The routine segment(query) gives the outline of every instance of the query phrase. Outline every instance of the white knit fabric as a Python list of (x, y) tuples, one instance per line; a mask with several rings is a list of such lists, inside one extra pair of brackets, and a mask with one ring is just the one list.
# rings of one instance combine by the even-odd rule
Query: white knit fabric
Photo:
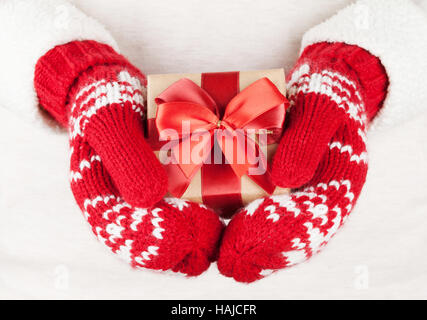
[(101, 24), (86, 15), (65, 0), (3, 0), (0, 3), (0, 43), (2, 44), (0, 52), (0, 106), (8, 109), (15, 113), (19, 113), (20, 117), (39, 124), (44, 123), (38, 108), (38, 102), (33, 83), (35, 66), (39, 58), (55, 46), (67, 43), (76, 40), (94, 40), (108, 44), (117, 50), (116, 42)]
[(303, 36), (302, 49), (314, 43), (323, 41), (334, 42), (344, 42), (362, 47), (381, 59), (389, 77), (390, 84), (384, 107), (373, 123), (373, 127), (382, 128), (397, 124), (414, 117), (420, 112), (427, 111), (427, 92), (424, 81), (427, 65), (427, 17), (424, 11), (419, 8), (410, 0), (361, 0), (356, 3), (347, 7), (325, 22), (311, 29)]

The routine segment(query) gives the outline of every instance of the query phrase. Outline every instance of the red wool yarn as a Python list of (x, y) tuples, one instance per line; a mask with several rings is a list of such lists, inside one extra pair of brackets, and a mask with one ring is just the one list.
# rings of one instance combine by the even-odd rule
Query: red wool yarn
[[(323, 22), (304, 33), (301, 40), (302, 54), (293, 70), (288, 74), (288, 99), (291, 103), (281, 139), (271, 166), (272, 181), (279, 186), (293, 188), (289, 195), (275, 195), (257, 199), (236, 213), (230, 208), (230, 216), (235, 214), (226, 228), (216, 213), (208, 207), (181, 199), (165, 197), (168, 181), (165, 171), (144, 139), (146, 77), (118, 52), (119, 46), (104, 26), (78, 9), (67, 0), (0, 1), (0, 22), (3, 47), (0, 62), (0, 106), (11, 114), (41, 129), (46, 129), (37, 108), (39, 104), (69, 131), (71, 152), (70, 172), (71, 186), (75, 199), (97, 238), (113, 252), (134, 267), (176, 271), (189, 275), (200, 275), (215, 259), (221, 274), (242, 282), (252, 282), (276, 271), (305, 261), (325, 246), (350, 215), (364, 186), (368, 168), (367, 131), (371, 133), (403, 123), (424, 113), (427, 94), (425, 87), (427, 19), (418, 4), (405, 0), (358, 0)], [(67, 13), (66, 27), (58, 25), (58, 6)], [(355, 20), (356, 12), (369, 12)]]
[(253, 282), (279, 269), (295, 265), (308, 259), (325, 245), (345, 221), (355, 205), (364, 184), (368, 168), (366, 145), (366, 131), (369, 123), (381, 107), (388, 87), (386, 72), (378, 59), (359, 47), (338, 43), (319, 43), (306, 48), (288, 78), (288, 97), (292, 105), (288, 119), (289, 124), (285, 131), (274, 159), (272, 175), (275, 183), (282, 187), (300, 188), (290, 195), (273, 196), (255, 201), (236, 215), (226, 229), (220, 251), (218, 266), (221, 273), (242, 282)]
[(70, 178), (72, 191), (79, 206), (97, 238), (111, 250), (134, 267), (176, 271), (193, 276), (204, 272), (216, 256), (218, 241), (224, 226), (215, 213), (204, 206), (173, 198), (163, 198), (167, 189), (166, 173), (145, 140), (143, 130), (145, 83), (145, 76), (109, 46), (92, 41), (77, 41), (53, 48), (38, 61), (35, 74), (35, 86), (41, 105), (69, 130), (71, 151)]

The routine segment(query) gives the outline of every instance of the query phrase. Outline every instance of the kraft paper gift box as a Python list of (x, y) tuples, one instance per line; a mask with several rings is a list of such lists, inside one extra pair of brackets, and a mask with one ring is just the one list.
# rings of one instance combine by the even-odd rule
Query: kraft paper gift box
[[(216, 104), (219, 127), (228, 106), (232, 104), (236, 105), (251, 104), (256, 107), (245, 114), (250, 116), (253, 110), (257, 111), (257, 100), (264, 104), (256, 90), (263, 90), (261, 96), (270, 94), (274, 96), (271, 100), (278, 99), (281, 95), (286, 101), (274, 107), (274, 112), (281, 115), (284, 119), (288, 105), (287, 101), (284, 97), (286, 88), (284, 69), (273, 69), (256, 71), (215, 73), (189, 74), (162, 74), (148, 75), (147, 98), (147, 130), (148, 140), (163, 164), (165, 159), (171, 157), (171, 151), (165, 151), (161, 149), (167, 141), (159, 142), (159, 122), (175, 122), (182, 114), (187, 112), (185, 103), (180, 103), (169, 105), (161, 105), (163, 113), (159, 114), (159, 105), (166, 102), (160, 98), (168, 94), (169, 98), (178, 97), (172, 103), (186, 101), (185, 96), (192, 96), (188, 91), (194, 90), (205, 96), (206, 92), (209, 100)], [(230, 217), (235, 211), (254, 200), (265, 196), (289, 193), (289, 189), (275, 187), (272, 183), (268, 171), (262, 176), (256, 177), (247, 174), (236, 175), (231, 162), (224, 161), (219, 164), (203, 164), (197, 167), (191, 176), (184, 174), (179, 165), (165, 164), (168, 173), (169, 183), (169, 195), (204, 204), (214, 209), (224, 217)], [(269, 134), (268, 143), (259, 148), (257, 152), (264, 154), (269, 168), (283, 129), (283, 120), (279, 127), (272, 131), (264, 130)], [(239, 100), (236, 96), (240, 94), (253, 98), (243, 97)], [(168, 112), (165, 117), (164, 108), (168, 107)], [(258, 141), (257, 136), (251, 141)]]

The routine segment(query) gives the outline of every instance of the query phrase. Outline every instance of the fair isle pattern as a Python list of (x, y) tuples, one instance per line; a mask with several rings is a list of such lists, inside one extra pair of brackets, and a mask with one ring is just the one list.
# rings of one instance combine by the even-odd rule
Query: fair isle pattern
[[(72, 171), (70, 173), (70, 182), (76, 182), (82, 178), (81, 172), (85, 169), (89, 169), (91, 168), (91, 164), (95, 161), (101, 161), (100, 157), (98, 156), (92, 156), (90, 159), (86, 160), (86, 159), (81, 161), (79, 167), (79, 171), (76, 172)], [(71, 148), (72, 150), (74, 149), (72, 148)]]
[(355, 83), (337, 72), (326, 70), (319, 72), (310, 72), (310, 64), (303, 64), (292, 73), (291, 79), (287, 85), (288, 98), (292, 107), (297, 103), (297, 97), (299, 93), (306, 94), (313, 93), (326, 96), (338, 106), (338, 108), (343, 109), (347, 114), (349, 118), (357, 122), (358, 130), (358, 135), (365, 135), (367, 123), (367, 119), (365, 109), (362, 98), (357, 88)]
[(103, 80), (92, 83), (82, 89), (77, 95), (71, 109), (71, 115), (69, 119), (70, 135), (71, 139), (84, 135), (84, 128), (89, 122), (91, 117), (95, 115), (101, 109), (113, 104), (123, 104), (129, 101), (132, 105), (132, 109), (142, 117), (144, 116), (144, 99), (145, 89), (138, 78), (131, 76), (126, 70), (119, 73), (117, 81), (109, 81)]
[[(269, 205), (271, 215), (271, 206), (278, 210), (285, 208), (287, 212), (294, 212), (294, 219), (303, 213), (307, 218), (303, 225), (306, 229), (306, 233), (291, 240), (291, 250), (282, 252), (286, 260), (285, 266), (291, 266), (305, 261), (312, 255), (321, 250), (338, 230), (350, 213), (361, 190), (360, 182), (356, 181), (357, 198), (352, 190), (352, 176), (342, 175), (347, 179), (339, 181), (335, 180), (320, 182), (315, 186), (306, 187), (301, 191), (296, 192), (289, 196), (273, 196), (269, 198), (276, 205)], [(336, 103), (337, 107), (345, 110), (350, 121), (348, 126), (358, 135), (354, 143), (356, 147), (351, 144), (346, 144), (340, 141), (333, 141), (329, 144), (330, 152), (329, 159), (342, 156), (339, 160), (349, 170), (366, 175), (367, 169), (366, 134), (367, 119), (362, 99), (355, 83), (343, 75), (325, 69), (319, 73), (310, 72), (310, 64), (304, 64), (295, 70), (288, 85), (288, 92), (291, 105), (295, 105), (298, 94), (314, 93), (326, 96)], [(359, 154), (354, 152), (355, 148), (359, 149)], [(299, 208), (297, 212), (289, 208)], [(354, 176), (359, 179), (359, 174)]]
[[(122, 109), (124, 113), (133, 114), (142, 120), (144, 113), (144, 98), (145, 91), (140, 80), (126, 71), (118, 73), (117, 79), (94, 81), (85, 84), (70, 102), (71, 110), (69, 131), (71, 156), (70, 181), (75, 198), (98, 240), (119, 257), (135, 268), (146, 268), (182, 272), (188, 275), (196, 275), (208, 268), (211, 251), (204, 249), (207, 255), (198, 266), (199, 261), (188, 261), (190, 267), (182, 262), (197, 245), (192, 245), (190, 236), (192, 232), (186, 229), (192, 225), (186, 222), (190, 215), (200, 214), (200, 225), (204, 223), (209, 232), (202, 232), (208, 235), (213, 232), (212, 240), (207, 241), (214, 248), (222, 226), (217, 216), (206, 208), (180, 199), (167, 198), (152, 208), (137, 208), (123, 200), (106, 169), (101, 158), (88, 143), (85, 134), (85, 129), (99, 113), (109, 108)], [(177, 239), (181, 239), (185, 243), (180, 243)]]
[(367, 152), (363, 152), (360, 154), (354, 154), (353, 151), (352, 147), (349, 145), (345, 145), (343, 146), (340, 142), (336, 141), (333, 142), (329, 144), (330, 149), (336, 148), (342, 153), (346, 152), (351, 156), (350, 161), (355, 161), (359, 163), (361, 161), (365, 162), (363, 163), (368, 163), (368, 156)]
[[(343, 224), (353, 208), (362, 189), (367, 171), (366, 134), (366, 118), (364, 105), (356, 83), (343, 75), (330, 70), (324, 70), (320, 72), (311, 72), (310, 66), (306, 63), (295, 69), (288, 84), (289, 100), (294, 107), (308, 94), (322, 95), (327, 100), (335, 102), (336, 107), (345, 111), (348, 120), (338, 131), (333, 138), (314, 177), (307, 186), (288, 195), (276, 195), (256, 200), (236, 215), (229, 225), (225, 234), (218, 264), (222, 273), (239, 281), (250, 282), (267, 276), (279, 269), (292, 266), (305, 261), (323, 248)], [(240, 236), (242, 232), (259, 235), (268, 234), (268, 242), (264, 236), (245, 238)], [(246, 254), (237, 254), (234, 248), (247, 248)], [(322, 108), (322, 104), (315, 107)]]
[[(321, 183), (314, 187), (310, 187), (306, 188), (302, 191), (294, 193), (292, 196), (273, 196), (269, 198), (274, 202), (264, 209), (269, 215), (266, 219), (273, 213), (278, 217), (271, 222), (276, 223), (284, 215), (279, 213), (281, 208), (285, 208), (287, 212), (292, 212), (295, 219), (301, 214), (310, 215), (310, 219), (303, 224), (307, 228), (306, 235), (292, 239), (292, 250), (281, 252), (287, 261), (287, 266), (291, 266), (304, 261), (314, 253), (318, 252), (331, 238), (342, 224), (345, 217), (350, 213), (354, 203), (353, 201), (355, 197), (350, 188), (351, 184), (350, 180), (342, 181), (338, 181), (332, 180), (328, 185)], [(349, 201), (339, 202), (329, 209), (329, 197), (340, 190), (343, 185), (346, 191), (341, 196)], [(329, 223), (329, 228), (321, 228), (328, 223)], [(291, 210), (297, 207), (301, 209), (296, 210)], [(329, 211), (332, 211), (335, 215), (331, 215)]]
[(167, 173), (146, 140), (144, 126), (145, 115), (146, 77), (125, 58), (108, 45), (91, 40), (69, 42), (54, 47), (38, 59), (34, 74), (34, 86), (40, 103), (58, 122), (69, 130), (70, 153), (70, 185), (76, 201), (97, 238), (110, 250), (135, 268), (147, 268), (164, 271), (168, 270), (192, 276), (198, 275), (205, 271), (216, 256), (219, 240), (224, 226), (218, 216), (204, 206), (176, 199), (162, 199), (167, 192)]

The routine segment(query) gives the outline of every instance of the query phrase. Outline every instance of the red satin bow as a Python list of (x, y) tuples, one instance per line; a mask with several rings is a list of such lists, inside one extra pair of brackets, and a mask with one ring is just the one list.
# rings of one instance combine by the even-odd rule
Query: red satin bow
[[(172, 129), (178, 134), (179, 142), (173, 148), (173, 153), (180, 156), (176, 158), (179, 166), (187, 178), (191, 179), (210, 154), (205, 149), (213, 146), (213, 142), (218, 143), (228, 163), (238, 177), (247, 174), (250, 167), (256, 166), (256, 155), (264, 168), (268, 168), (265, 157), (259, 149), (259, 145), (250, 137), (246, 134), (249, 129), (270, 131), (274, 132), (281, 131), (288, 101), (268, 78), (260, 78), (238, 94), (229, 102), (221, 120), (217, 104), (207, 92), (188, 79), (184, 78), (171, 85), (154, 100), (158, 106), (156, 118), (156, 125), (161, 139), (166, 139)], [(192, 154), (195, 149), (203, 151), (204, 157), (195, 157), (186, 162), (182, 161), (185, 152)], [(183, 132), (183, 123), (188, 123), (188, 130)], [(215, 129), (221, 129), (221, 135), (216, 134)], [(244, 155), (238, 159), (235, 159), (237, 155)], [(185, 142), (189, 148), (184, 148)]]

